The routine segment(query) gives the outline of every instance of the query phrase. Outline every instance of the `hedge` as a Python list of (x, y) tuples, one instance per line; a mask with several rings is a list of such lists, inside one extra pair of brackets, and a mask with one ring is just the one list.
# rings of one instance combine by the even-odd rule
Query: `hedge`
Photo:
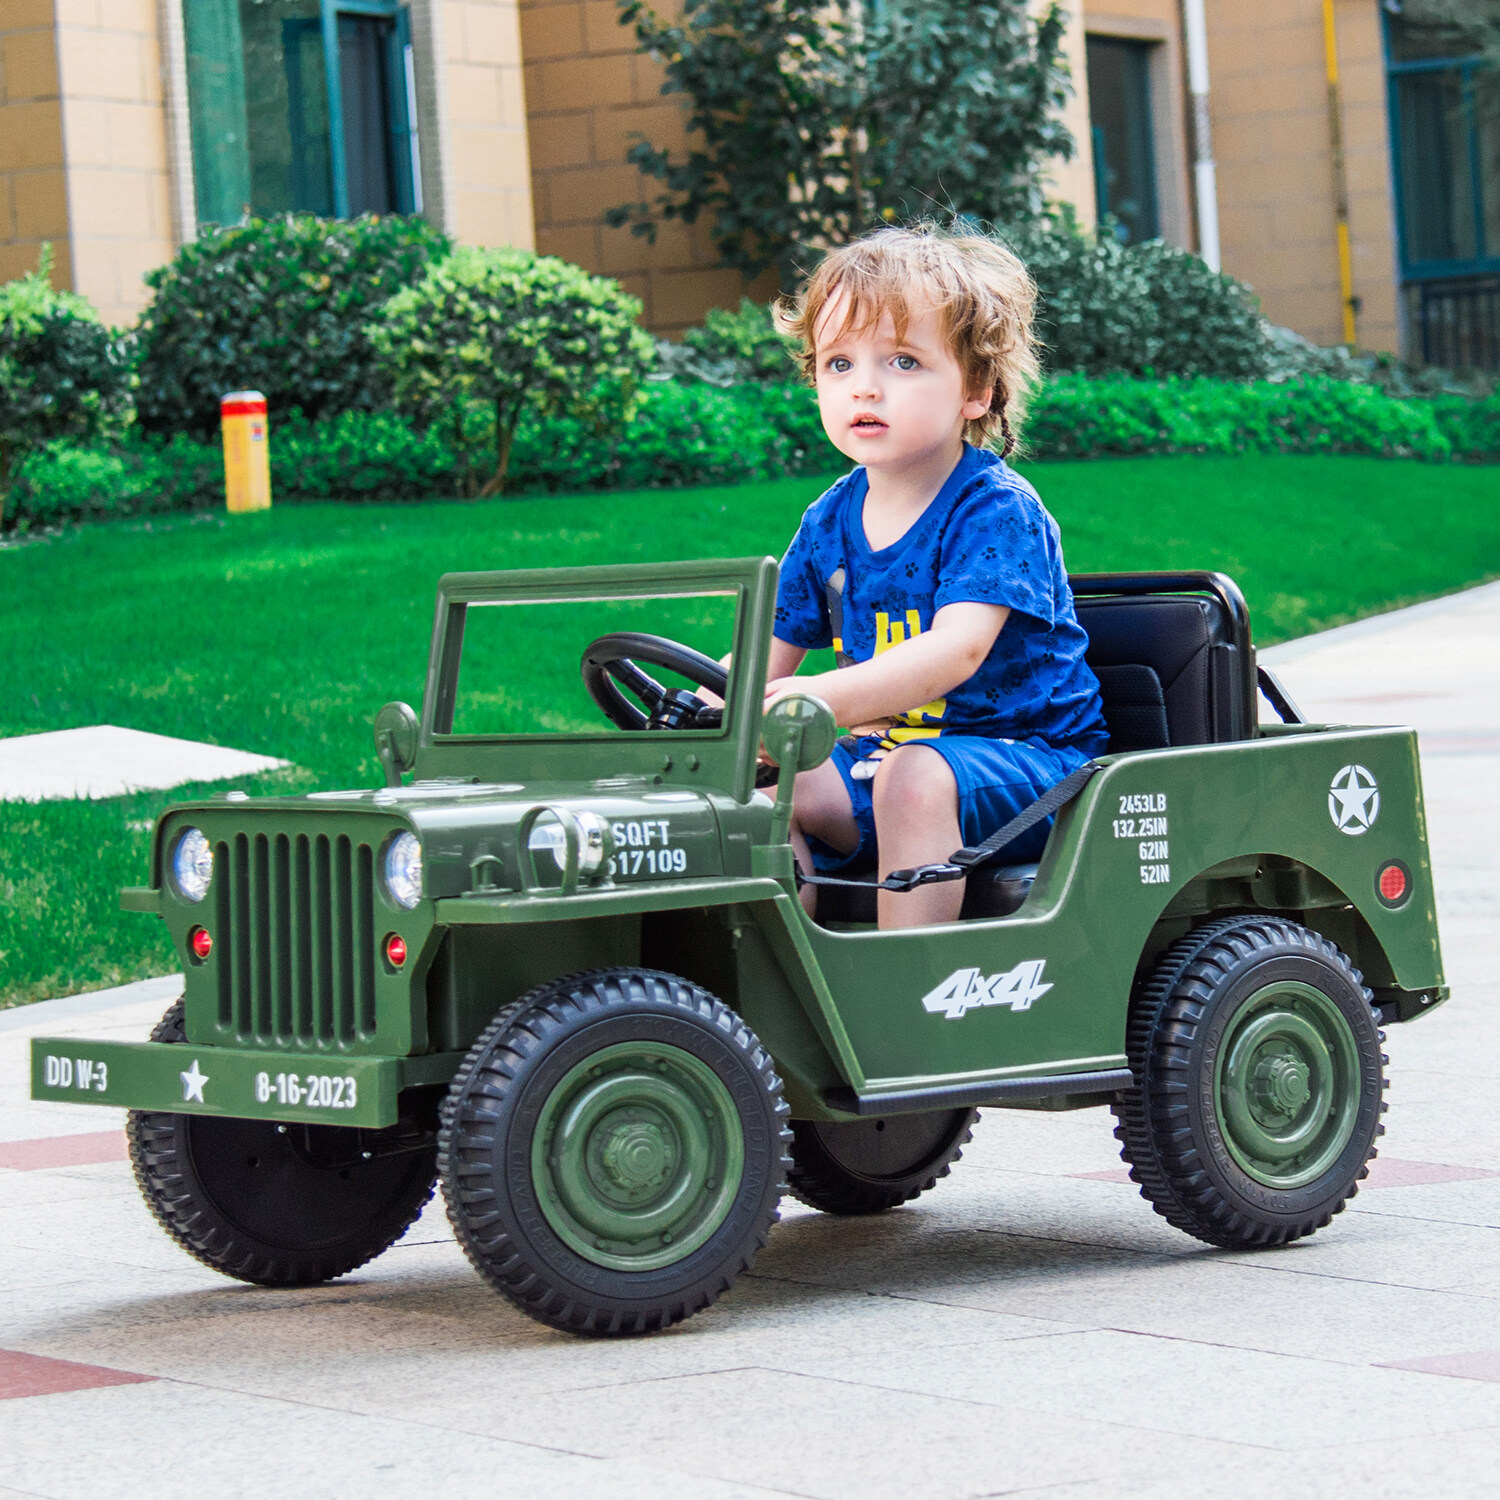
[[(1152, 454), (1341, 453), (1427, 460), (1500, 461), (1500, 393), (1478, 402), (1455, 396), (1397, 399), (1374, 387), (1317, 376), (1280, 384), (1185, 378), (1155, 381), (1058, 375), (1045, 383), (1031, 404), (1024, 436), (1032, 459), (1069, 459)], [(845, 462), (823, 435), (813, 393), (800, 385), (750, 385), (727, 388), (663, 381), (648, 384), (640, 412), (617, 440), (599, 437), (578, 421), (526, 419), (517, 434), (510, 467), (514, 494), (662, 488), (836, 472)], [(25, 462), (6, 511), (8, 525), (22, 530), (97, 517), (219, 507), (224, 496), (219, 448), (179, 436), (166, 446), (138, 436), (115, 449), (53, 446)], [(277, 500), (418, 500), (453, 496), (460, 466), (438, 426), (421, 433), (396, 413), (351, 411), (314, 425), (297, 414), (271, 423), (272, 489)]]

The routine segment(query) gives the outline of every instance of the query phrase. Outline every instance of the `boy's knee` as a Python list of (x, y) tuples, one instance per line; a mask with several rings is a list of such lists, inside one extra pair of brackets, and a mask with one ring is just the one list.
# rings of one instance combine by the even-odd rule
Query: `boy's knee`
[(899, 748), (886, 757), (874, 781), (872, 791), (877, 820), (883, 810), (901, 810), (909, 814), (915, 812), (940, 813), (951, 811), (957, 806), (958, 794), (957, 782), (947, 760), (938, 752), (920, 744), (910, 744)]

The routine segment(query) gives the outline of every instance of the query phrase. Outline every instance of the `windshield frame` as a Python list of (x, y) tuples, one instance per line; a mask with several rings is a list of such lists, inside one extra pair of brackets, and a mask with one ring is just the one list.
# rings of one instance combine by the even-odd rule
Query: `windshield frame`
[[(447, 574), (439, 582), (414, 776), (418, 778), (477, 776), (484, 780), (577, 781), (621, 777), (646, 777), (725, 790), (744, 802), (752, 795), (777, 577), (776, 559), (764, 558)], [(718, 594), (734, 599), (733, 659), (723, 728), (711, 730), (612, 731), (601, 716), (598, 731), (474, 735), (452, 733), (468, 606), (691, 596)]]

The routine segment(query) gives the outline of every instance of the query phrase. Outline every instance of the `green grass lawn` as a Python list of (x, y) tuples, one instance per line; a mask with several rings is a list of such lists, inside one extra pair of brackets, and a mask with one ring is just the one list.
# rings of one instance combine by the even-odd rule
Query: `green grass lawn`
[[(289, 758), (296, 771), (237, 783), (250, 791), (378, 782), (369, 723), (383, 701), (420, 698), (436, 578), (443, 571), (781, 552), (818, 482), (801, 480), (721, 489), (475, 503), (286, 506), (259, 516), (174, 518), (98, 525), (0, 551), (0, 737), (106, 722)], [(1062, 525), (1069, 566), (1075, 571), (1219, 567), (1241, 583), (1262, 645), (1456, 589), (1500, 574), (1500, 470), (1352, 458), (1161, 458), (1029, 465), (1027, 471)], [(95, 803), (0, 804), (0, 1006), (170, 971), (173, 959), (153, 919), (116, 911), (117, 887), (143, 880), (150, 822), (166, 803), (194, 793), (187, 788)]]

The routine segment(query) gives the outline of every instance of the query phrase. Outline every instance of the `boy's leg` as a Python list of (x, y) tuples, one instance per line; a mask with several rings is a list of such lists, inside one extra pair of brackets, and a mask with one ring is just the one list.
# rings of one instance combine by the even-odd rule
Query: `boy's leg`
[[(908, 743), (887, 756), (874, 779), (873, 792), (875, 822), (879, 838), (880, 879), (886, 878), (892, 870), (943, 862), (963, 843), (959, 821), (958, 783), (945, 757), (920, 743)], [(878, 895), (879, 926), (883, 929), (957, 921), (965, 895), (965, 882), (956, 880), (903, 892), (880, 891)]]
[[(807, 840), (811, 836), (841, 854), (852, 854), (860, 842), (860, 831), (855, 820), (849, 792), (834, 761), (830, 759), (812, 770), (797, 775), (790, 838), (800, 869), (810, 873), (815, 867)], [(816, 886), (804, 885), (799, 894), (805, 909), (811, 916), (816, 912)]]

